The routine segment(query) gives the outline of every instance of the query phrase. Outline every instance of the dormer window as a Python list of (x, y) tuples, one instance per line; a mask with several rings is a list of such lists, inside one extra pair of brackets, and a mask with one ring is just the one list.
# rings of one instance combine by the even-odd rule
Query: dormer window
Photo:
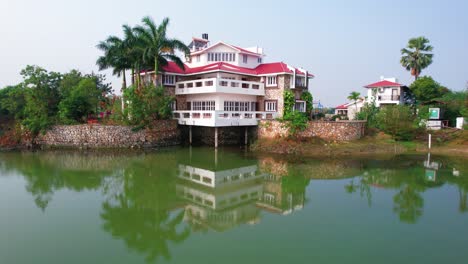
[(235, 53), (223, 52), (216, 52), (212, 53), (208, 53), (208, 61), (210, 62), (214, 61), (215, 62), (221, 61), (226, 62), (231, 62), (235, 61)]
[(248, 61), (248, 56), (247, 55), (243, 55), (243, 63), (245, 63), (245, 65)]
[(257, 60), (259, 64), (262, 63), (262, 58), (260, 56)]

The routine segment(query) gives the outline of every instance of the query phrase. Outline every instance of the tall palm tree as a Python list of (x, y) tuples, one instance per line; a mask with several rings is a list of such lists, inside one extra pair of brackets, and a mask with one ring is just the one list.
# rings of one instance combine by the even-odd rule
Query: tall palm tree
[(354, 102), (356, 110), (356, 114), (358, 109), (357, 106), (357, 101), (360, 97), (360, 93), (355, 91), (352, 91), (348, 97), (347, 96), (348, 100), (352, 100)]
[(164, 18), (160, 25), (156, 25), (154, 21), (149, 17), (144, 17), (142, 20), (143, 26), (138, 26), (134, 29), (138, 34), (143, 46), (143, 60), (147, 62), (152, 62), (154, 65), (154, 69), (155, 73), (153, 77), (155, 84), (157, 84), (157, 80), (156, 76), (159, 71), (161, 66), (167, 65), (169, 60), (173, 61), (178, 66), (182, 69), (184, 69), (184, 65), (180, 57), (176, 56), (174, 51), (182, 51), (187, 57), (190, 53), (189, 48), (180, 40), (169, 38), (167, 36), (167, 29), (169, 22), (169, 18)]
[(402, 57), (400, 63), (415, 77), (415, 81), (418, 78), (422, 70), (426, 68), (432, 63), (433, 55), (434, 54), (430, 52), (434, 49), (429, 43), (428, 39), (424, 37), (417, 37), (409, 40), (407, 47), (401, 50)]
[(123, 40), (118, 37), (114, 36), (109, 36), (105, 41), (101, 41), (96, 47), (105, 53), (98, 58), (96, 63), (100, 70), (112, 68), (113, 70), (113, 74), (119, 76), (117, 77), (123, 76), (122, 91), (126, 89), (127, 85), (126, 80), (126, 70), (130, 68), (130, 63), (127, 56), (125, 48), (125, 44)]

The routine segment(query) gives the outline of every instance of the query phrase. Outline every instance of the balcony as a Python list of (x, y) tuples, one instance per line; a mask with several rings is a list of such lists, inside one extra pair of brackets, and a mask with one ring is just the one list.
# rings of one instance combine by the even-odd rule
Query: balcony
[(277, 117), (277, 112), (261, 112), (255, 111), (251, 112), (231, 111), (223, 111), (219, 110), (215, 111), (201, 111), (194, 110), (190, 111), (175, 111), (173, 114), (173, 118), (178, 120), (179, 125), (190, 125), (212, 127), (244, 126), (256, 126), (259, 120), (271, 120)]
[(211, 93), (220, 93), (239, 94), (261, 96), (265, 96), (264, 84), (260, 82), (254, 82), (234, 80), (229, 79), (217, 78), (210, 78), (206, 79), (201, 79), (188, 81), (178, 82), (176, 84), (176, 89), (175, 94), (178, 95), (196, 94)]
[(400, 101), (400, 95), (378, 95), (378, 101)]

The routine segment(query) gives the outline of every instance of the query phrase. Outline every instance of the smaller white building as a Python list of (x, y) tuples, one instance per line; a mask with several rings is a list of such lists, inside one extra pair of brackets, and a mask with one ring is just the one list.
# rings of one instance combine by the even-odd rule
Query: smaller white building
[(381, 81), (364, 86), (368, 91), (367, 102), (370, 104), (375, 102), (375, 106), (379, 107), (383, 105), (394, 105), (405, 104), (406, 95), (410, 92), (407, 86), (398, 83), (398, 80), (395, 78), (387, 78), (381, 77)]
[(365, 98), (361, 98), (355, 102), (351, 102), (340, 105), (336, 107), (335, 108), (335, 115), (348, 116), (346, 117), (350, 120), (354, 120), (356, 118), (356, 114), (362, 110), (360, 109), (364, 106), (365, 102)]

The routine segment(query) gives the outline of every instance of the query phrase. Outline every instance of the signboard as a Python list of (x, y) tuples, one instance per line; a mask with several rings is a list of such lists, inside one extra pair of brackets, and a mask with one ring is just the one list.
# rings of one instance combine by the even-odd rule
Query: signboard
[(429, 119), (440, 119), (440, 108), (429, 108)]
[(425, 173), (425, 177), (427, 181), (435, 181), (436, 177), (436, 172), (437, 171), (433, 170), (426, 169)]
[(432, 130), (440, 130), (442, 127), (442, 121), (438, 120), (428, 120), (426, 123), (426, 128)]

